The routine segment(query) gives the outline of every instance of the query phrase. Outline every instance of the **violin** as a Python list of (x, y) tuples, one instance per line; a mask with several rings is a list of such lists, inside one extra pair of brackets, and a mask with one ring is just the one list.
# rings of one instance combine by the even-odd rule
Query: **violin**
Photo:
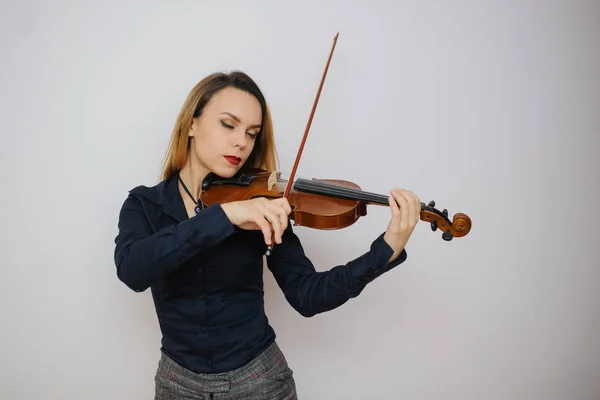
[[(248, 166), (241, 168), (236, 175), (230, 178), (222, 178), (210, 172), (203, 181), (200, 200), (206, 205), (251, 199), (257, 197), (263, 197), (271, 199), (286, 197), (292, 210), (289, 218), (294, 221), (294, 225), (324, 230), (341, 229), (353, 225), (359, 218), (367, 215), (367, 205), (389, 206), (388, 196), (364, 191), (356, 184), (350, 181), (335, 179), (294, 179), (295, 175), (327, 73), (339, 34), (336, 33), (334, 40), (295, 162), (289, 180), (281, 179), (281, 173)], [(463, 213), (456, 213), (450, 222), (447, 209), (439, 210), (435, 208), (435, 200), (428, 203), (421, 202), (420, 220), (430, 223), (432, 231), (441, 230), (443, 240), (449, 241), (456, 237), (462, 237), (468, 234), (471, 229), (471, 218)], [(273, 246), (269, 246), (265, 255), (270, 255)]]
[[(355, 183), (343, 180), (331, 179), (300, 179), (295, 180), (292, 191), (286, 196), (292, 210), (290, 218), (297, 225), (324, 230), (341, 229), (354, 224), (359, 218), (367, 215), (367, 204), (389, 206), (388, 196), (364, 191)], [(201, 199), (206, 206), (216, 203), (222, 203), (262, 197), (273, 199), (285, 196), (281, 183), (290, 182), (281, 178), (281, 174), (247, 166), (232, 178), (221, 178), (211, 173), (203, 180)], [(430, 223), (433, 231), (440, 229), (444, 240), (449, 241), (453, 238), (465, 236), (471, 230), (471, 220), (466, 214), (460, 213), (455, 214), (452, 221), (449, 220), (447, 210), (440, 211), (434, 207), (436, 202), (432, 201), (427, 204), (421, 202), (420, 220)]]

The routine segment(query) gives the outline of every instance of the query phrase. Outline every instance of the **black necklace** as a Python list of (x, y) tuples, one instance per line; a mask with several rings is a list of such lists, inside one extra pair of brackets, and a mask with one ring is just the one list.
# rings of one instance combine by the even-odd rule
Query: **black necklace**
[(179, 181), (182, 185), (184, 189), (191, 199), (196, 205), (194, 209), (194, 210), (197, 215), (200, 211), (200, 210), (204, 208), (204, 204), (199, 200), (201, 199), (195, 200), (194, 198), (184, 183), (180, 175), (178, 175), (178, 179)]

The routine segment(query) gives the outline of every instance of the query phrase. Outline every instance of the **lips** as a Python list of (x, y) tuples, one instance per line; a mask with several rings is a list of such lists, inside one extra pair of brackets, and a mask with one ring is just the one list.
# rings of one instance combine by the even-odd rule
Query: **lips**
[(241, 158), (236, 156), (232, 156), (228, 155), (223, 157), (229, 162), (234, 165), (238, 165), (241, 161)]

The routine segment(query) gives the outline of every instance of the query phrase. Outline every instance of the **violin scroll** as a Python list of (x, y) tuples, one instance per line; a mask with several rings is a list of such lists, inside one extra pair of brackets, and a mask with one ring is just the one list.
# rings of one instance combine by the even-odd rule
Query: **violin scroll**
[(430, 223), (432, 231), (439, 229), (443, 232), (442, 237), (444, 240), (449, 241), (456, 237), (461, 237), (467, 235), (471, 229), (471, 220), (469, 216), (463, 213), (456, 213), (453, 217), (452, 222), (448, 217), (448, 213), (447, 209), (440, 211), (435, 208), (435, 201), (431, 201), (427, 204), (421, 202), (421, 220)]

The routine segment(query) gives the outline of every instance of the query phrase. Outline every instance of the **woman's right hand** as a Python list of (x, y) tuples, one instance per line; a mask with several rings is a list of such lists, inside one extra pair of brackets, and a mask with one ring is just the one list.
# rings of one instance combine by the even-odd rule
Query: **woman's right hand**
[(251, 230), (262, 230), (265, 239), (265, 243), (269, 246), (273, 245), (272, 240), (274, 236), (276, 244), (281, 244), (283, 233), (287, 227), (288, 221), (288, 216), (291, 212), (291, 208), (287, 199), (283, 197), (271, 200), (263, 197), (248, 200), (225, 203), (221, 205), (222, 208), (232, 224), (242, 229)]

